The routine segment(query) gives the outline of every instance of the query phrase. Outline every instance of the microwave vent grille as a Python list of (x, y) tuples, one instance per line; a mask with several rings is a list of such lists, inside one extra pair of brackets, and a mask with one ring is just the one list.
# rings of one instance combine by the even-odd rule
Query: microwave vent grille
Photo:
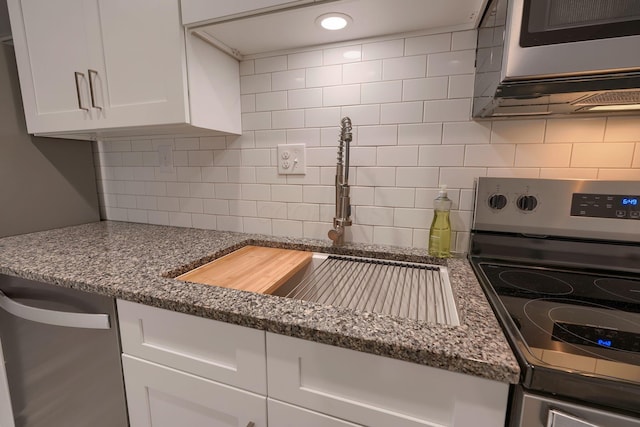
[(640, 90), (634, 90), (632, 91), (620, 91), (604, 92), (589, 96), (578, 101), (574, 105), (581, 106), (606, 105), (636, 104), (640, 103)]

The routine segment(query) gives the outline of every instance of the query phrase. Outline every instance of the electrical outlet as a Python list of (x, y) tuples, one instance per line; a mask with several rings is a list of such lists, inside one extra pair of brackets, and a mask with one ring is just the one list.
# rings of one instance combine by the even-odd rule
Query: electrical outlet
[(306, 162), (305, 143), (300, 144), (283, 144), (277, 146), (277, 151), (278, 173), (281, 174), (306, 174)]

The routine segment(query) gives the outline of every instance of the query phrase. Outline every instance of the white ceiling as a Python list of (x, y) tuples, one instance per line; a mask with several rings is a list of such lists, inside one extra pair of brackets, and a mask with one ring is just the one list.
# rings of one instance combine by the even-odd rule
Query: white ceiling
[[(243, 55), (247, 55), (366, 38), (423, 30), (446, 29), (446, 30), (475, 28), (487, 0), (343, 0), (340, 1), (276, 12), (214, 24), (198, 29), (199, 33), (213, 38)], [(353, 23), (345, 30), (329, 32), (314, 24), (317, 17), (328, 12), (342, 12), (352, 17)]]

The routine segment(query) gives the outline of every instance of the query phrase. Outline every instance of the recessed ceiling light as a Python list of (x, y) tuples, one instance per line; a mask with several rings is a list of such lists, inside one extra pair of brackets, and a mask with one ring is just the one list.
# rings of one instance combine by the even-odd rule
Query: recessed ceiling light
[(320, 25), (322, 28), (333, 31), (343, 29), (352, 22), (352, 18), (346, 14), (340, 13), (328, 13), (320, 16), (316, 19), (316, 23)]

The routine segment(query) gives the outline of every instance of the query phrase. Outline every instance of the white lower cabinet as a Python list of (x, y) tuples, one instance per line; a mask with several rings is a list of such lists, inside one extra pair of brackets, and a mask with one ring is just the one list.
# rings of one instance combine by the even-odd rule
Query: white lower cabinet
[(0, 341), (0, 426), (5, 427), (14, 427), (14, 420), (12, 410), (11, 398), (10, 397), (7, 377), (5, 367), (5, 363), (2, 348), (2, 344)]
[(200, 427), (243, 427), (248, 426), (267, 427), (267, 416), (266, 397), (245, 391), (161, 365), (125, 355), (123, 355), (123, 367), (131, 427), (173, 427), (177, 426)]
[(124, 301), (117, 301), (123, 350), (124, 374), (131, 427), (167, 427), (171, 426), (200, 427), (246, 427), (344, 427), (351, 426), (386, 427), (495, 427), (504, 425), (509, 385), (505, 383), (290, 337)]
[(372, 427), (445, 427), (494, 427), (504, 425), (509, 388), (508, 384), (407, 362), (275, 334), (267, 333), (267, 369), (269, 397), (356, 423)]
[(268, 401), (268, 418), (269, 426), (274, 427), (358, 427), (359, 425), (355, 424), (330, 416), (282, 402), (269, 398)]

